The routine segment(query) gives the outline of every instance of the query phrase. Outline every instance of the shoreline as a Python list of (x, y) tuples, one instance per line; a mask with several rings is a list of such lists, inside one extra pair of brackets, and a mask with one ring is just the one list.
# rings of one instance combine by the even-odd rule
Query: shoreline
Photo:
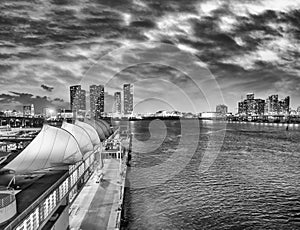
[(111, 121), (117, 122), (120, 121), (149, 121), (158, 119), (159, 120), (193, 120), (208, 121), (217, 122), (236, 123), (248, 123), (267, 124), (275, 124), (296, 125), (300, 125), (300, 120), (298, 121), (277, 121), (279, 120), (271, 121), (261, 121), (263, 120), (256, 121), (236, 120), (217, 118), (194, 118), (174, 117), (145, 117), (145, 118), (138, 119), (140, 118), (111, 118)]

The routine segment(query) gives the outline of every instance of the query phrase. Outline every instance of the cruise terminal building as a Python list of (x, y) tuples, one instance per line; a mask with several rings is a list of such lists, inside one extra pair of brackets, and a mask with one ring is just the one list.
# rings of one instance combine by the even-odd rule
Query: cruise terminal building
[(106, 139), (113, 135), (110, 125), (106, 122), (101, 120), (86, 120), (83, 122), (77, 121), (73, 124), (64, 122), (60, 128), (55, 127), (48, 125), (44, 125), (38, 135), (13, 159), (0, 166), (0, 230), (10, 230), (14, 229), (18, 230), (53, 229), (69, 229), (69, 208), (72, 203), (89, 178), (97, 168), (103, 167), (101, 154)]

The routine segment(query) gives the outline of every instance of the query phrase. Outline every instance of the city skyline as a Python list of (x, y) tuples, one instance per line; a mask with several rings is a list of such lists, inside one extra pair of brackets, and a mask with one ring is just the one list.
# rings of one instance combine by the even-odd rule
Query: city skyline
[[(97, 106), (99, 114), (108, 113), (125, 114), (126, 115), (132, 114), (134, 107), (133, 100), (134, 102), (133, 84), (123, 84), (123, 97), (121, 91), (114, 92), (113, 103), (109, 110), (104, 109), (105, 100), (104, 87), (103, 85), (90, 85), (90, 91), (83, 90), (81, 85), (70, 86), (70, 104), (65, 107), (56, 108), (57, 111), (62, 111), (70, 108), (72, 110), (71, 101), (74, 100), (75, 106), (77, 109), (90, 112), (91, 116), (93, 116), (93, 105)], [(221, 113), (243, 114), (245, 115), (249, 113), (243, 111), (245, 106), (248, 107), (247, 103), (251, 102), (250, 106), (251, 110), (260, 111), (258, 112), (249, 112), (250, 115), (253, 114), (261, 115), (266, 114), (270, 115), (281, 114), (288, 114), (288, 112), (295, 111), (299, 112), (300, 105), (296, 107), (290, 107), (290, 96), (285, 96), (280, 99), (279, 95), (274, 93), (270, 95), (265, 99), (255, 98), (256, 94), (254, 93), (247, 93), (246, 95), (241, 95), (241, 99), (236, 102), (237, 108), (236, 106), (237, 111), (231, 111), (226, 104), (217, 104), (216, 107), (209, 111), (205, 110), (200, 111), (200, 113), (207, 112), (213, 112), (215, 111)], [(33, 113), (29, 111), (37, 111), (35, 105), (36, 104), (22, 104), (19, 110), (15, 110), (16, 112), (20, 112), (24, 114)], [(191, 111), (182, 111), (174, 109), (165, 109), (161, 108), (150, 112), (146, 112), (145, 114), (152, 113), (156, 113), (159, 111), (175, 111), (188, 113)], [(53, 110), (53, 107), (43, 107), (40, 112), (34, 114), (44, 114), (46, 109)], [(129, 113), (125, 111), (125, 104), (130, 104), (129, 107), (131, 112)], [(262, 104), (257, 107), (252, 101), (255, 103)], [(136, 110), (135, 114), (143, 114)], [(3, 112), (10, 109), (0, 110)], [(89, 101), (89, 108), (86, 106)], [(98, 98), (95, 94), (99, 93)], [(124, 94), (128, 94), (126, 98)], [(91, 93), (91, 90), (96, 92)], [(90, 95), (87, 98), (86, 94)], [(246, 99), (242, 99), (246, 96)], [(31, 109), (26, 109), (31, 107)]]

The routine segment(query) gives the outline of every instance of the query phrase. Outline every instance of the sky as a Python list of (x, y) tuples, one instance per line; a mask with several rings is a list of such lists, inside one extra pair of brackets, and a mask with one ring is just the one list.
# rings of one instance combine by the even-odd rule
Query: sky
[(106, 92), (106, 111), (111, 110), (114, 91), (122, 91), (122, 84), (130, 82), (134, 84), (134, 103), (136, 112), (152, 112), (162, 109), (191, 112), (214, 111), (217, 104), (226, 104), (231, 112), (236, 112), (237, 102), (253, 91), (257, 98), (265, 99), (272, 94), (278, 94), (280, 98), (290, 95), (292, 108), (300, 107), (300, 1), (290, 0), (208, 0), (51, 0), (47, 1), (29, 0), (2, 0), (0, 8), (0, 109), (19, 109), (25, 104), (34, 104), (38, 112), (47, 107), (60, 108), (69, 107), (69, 86), (81, 83), (87, 91), (90, 84), (104, 84)]

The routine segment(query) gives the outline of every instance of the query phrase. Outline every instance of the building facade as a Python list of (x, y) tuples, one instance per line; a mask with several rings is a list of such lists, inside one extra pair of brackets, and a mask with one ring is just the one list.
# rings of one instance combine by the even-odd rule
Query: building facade
[(115, 92), (114, 97), (114, 110), (113, 112), (117, 115), (121, 114), (122, 111), (121, 108), (122, 110), (121, 105), (121, 92)]
[(266, 115), (274, 115), (278, 114), (278, 95), (272, 95), (268, 97), (265, 104), (265, 110), (264, 110)]
[(254, 94), (252, 93), (247, 95), (245, 100), (238, 103), (238, 113), (239, 115), (254, 116), (260, 116), (264, 114), (265, 104), (265, 100), (259, 99), (255, 99)]
[(91, 117), (94, 118), (101, 118), (104, 112), (104, 86), (102, 85), (91, 85), (90, 88), (90, 105)]
[(35, 114), (34, 109), (34, 105), (32, 104), (30, 105), (24, 105), (23, 108), (23, 116), (26, 117), (33, 117)]
[(131, 84), (125, 84), (123, 85), (124, 99), (124, 115), (131, 115), (133, 112), (133, 85)]
[(86, 91), (82, 89), (81, 90), (81, 85), (70, 86), (70, 107), (72, 111), (86, 110)]
[(283, 99), (279, 101), (279, 106), (278, 104), (279, 110), (279, 114), (282, 115), (288, 115), (290, 112), (290, 97), (288, 96)]
[(290, 111), (290, 97), (288, 96), (283, 99), (279, 100), (278, 95), (272, 95), (268, 97), (265, 103), (265, 106), (264, 111), (265, 115), (288, 115)]
[(265, 100), (260, 99), (256, 99), (254, 98), (254, 94), (247, 94), (247, 98), (244, 101), (238, 102), (238, 113), (239, 115), (252, 116), (271, 115), (269, 116), (276, 115), (289, 115), (290, 113), (290, 97), (288, 96), (283, 99), (279, 100), (278, 95), (271, 95)]

